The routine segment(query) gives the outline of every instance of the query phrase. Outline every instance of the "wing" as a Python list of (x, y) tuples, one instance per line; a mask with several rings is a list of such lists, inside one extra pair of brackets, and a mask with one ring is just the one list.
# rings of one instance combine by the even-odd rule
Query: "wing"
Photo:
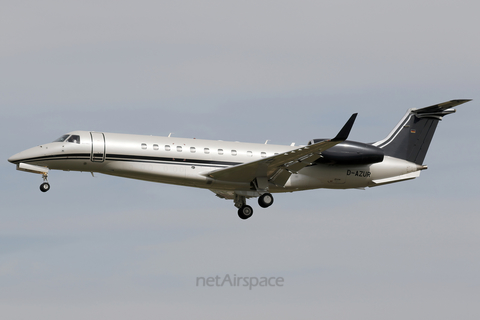
[(267, 181), (273, 183), (278, 186), (283, 186), (293, 172), (294, 174), (317, 159), (321, 157), (321, 152), (326, 150), (347, 139), (357, 115), (355, 112), (350, 118), (334, 139), (326, 140), (307, 146), (302, 147), (280, 154), (254, 161), (223, 169), (213, 171), (203, 174), (215, 180), (238, 182), (250, 182), (256, 179), (258, 184), (262, 180), (264, 181), (262, 189), (267, 187)]

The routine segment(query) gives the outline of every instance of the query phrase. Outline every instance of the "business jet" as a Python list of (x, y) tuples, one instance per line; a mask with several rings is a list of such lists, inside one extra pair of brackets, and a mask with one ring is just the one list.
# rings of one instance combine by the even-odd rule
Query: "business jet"
[(240, 219), (249, 219), (254, 211), (247, 203), (247, 199), (258, 198), (259, 207), (266, 208), (274, 203), (272, 193), (289, 192), (322, 188), (344, 189), (373, 187), (417, 178), (422, 170), (427, 169), (423, 162), (438, 123), (446, 115), (457, 112), (452, 108), (471, 100), (453, 100), (419, 109), (410, 109), (385, 139), (372, 143), (365, 143), (347, 140), (357, 114), (353, 114), (333, 139), (313, 139), (304, 146), (245, 143), (182, 138), (81, 131), (74, 131), (63, 135), (55, 141), (31, 148), (14, 155), (8, 159), (19, 170), (43, 175), (43, 183), (39, 186), (42, 192), (49, 191), (48, 170), (81, 171), (170, 184), (209, 189), (220, 198), (233, 200)]

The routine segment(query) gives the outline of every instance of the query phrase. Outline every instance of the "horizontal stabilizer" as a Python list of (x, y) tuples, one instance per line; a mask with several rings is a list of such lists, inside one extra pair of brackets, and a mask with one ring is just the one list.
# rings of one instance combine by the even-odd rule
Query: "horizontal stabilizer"
[(417, 109), (411, 109), (411, 112), (415, 114), (418, 118), (429, 117), (436, 117), (441, 119), (444, 115), (450, 114), (456, 112), (456, 110), (451, 108), (462, 104), (471, 101), (470, 99), (459, 99), (457, 100), (453, 100), (423, 108)]

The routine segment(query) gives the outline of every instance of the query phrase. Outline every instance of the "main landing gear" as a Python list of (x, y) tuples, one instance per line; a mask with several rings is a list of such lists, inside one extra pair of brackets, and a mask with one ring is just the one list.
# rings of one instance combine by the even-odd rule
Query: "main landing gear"
[(244, 220), (249, 218), (253, 215), (253, 211), (252, 207), (248, 205), (245, 205), (238, 209), (238, 216), (242, 219)]
[(47, 174), (43, 174), (43, 180), (44, 182), (40, 185), (40, 189), (42, 192), (46, 192), (50, 190), (50, 186), (48, 182), (48, 176)]
[(264, 194), (260, 196), (258, 200), (258, 204), (263, 208), (266, 208), (272, 205), (274, 200), (272, 195), (269, 193), (264, 193)]
[[(246, 197), (241, 195), (235, 194), (234, 202), (236, 207), (238, 208), (238, 216), (242, 219), (244, 220), (249, 218), (253, 215), (253, 211), (252, 207), (246, 204)], [(274, 200), (272, 195), (269, 193), (265, 193), (260, 196), (258, 200), (258, 203), (262, 208), (266, 208), (272, 205)]]

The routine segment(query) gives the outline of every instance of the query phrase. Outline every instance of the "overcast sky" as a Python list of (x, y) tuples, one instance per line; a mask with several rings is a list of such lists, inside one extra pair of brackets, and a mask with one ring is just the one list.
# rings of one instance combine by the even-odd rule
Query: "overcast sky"
[[(96, 1), (2, 1), (0, 13), (0, 95), (2, 147), (0, 198), (0, 308), (3, 319), (267, 319), (317, 318), (327, 319), (478, 319), (480, 315), (480, 226), (478, 189), (480, 153), (478, 139), (480, 64), (478, 1), (266, 1)], [(279, 144), (304, 144), (312, 139), (333, 137), (353, 112), (360, 114), (349, 138), (367, 143), (384, 138), (409, 108), (424, 107), (453, 99), (473, 99), (440, 123), (425, 162), (430, 167), (416, 180), (365, 190), (321, 190), (275, 195), (275, 205), (264, 210), (251, 200), (255, 215), (245, 222), (238, 218), (233, 202), (219, 199), (210, 191), (84, 173), (53, 171), (49, 176), (51, 191), (40, 193), (41, 176), (17, 171), (6, 159), (19, 151), (50, 141), (69, 131), (81, 130), (203, 138)], [(196, 277), (284, 277), (283, 287), (196, 287)]]

